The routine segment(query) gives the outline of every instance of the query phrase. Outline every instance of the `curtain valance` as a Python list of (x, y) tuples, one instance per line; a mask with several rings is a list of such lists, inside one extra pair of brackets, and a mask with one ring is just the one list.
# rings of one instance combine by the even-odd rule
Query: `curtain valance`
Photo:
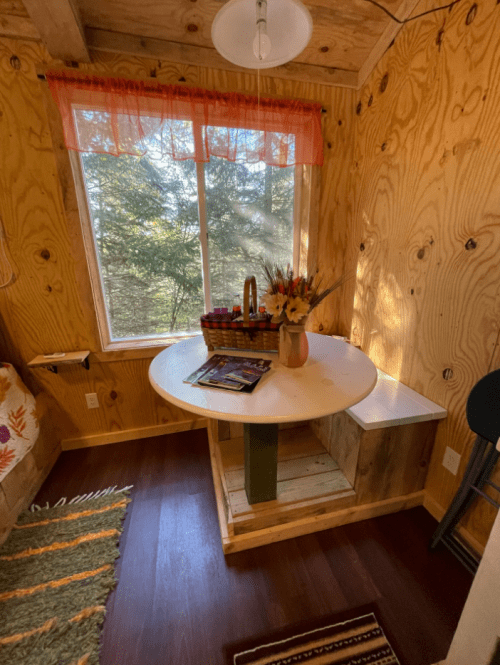
[(176, 160), (193, 159), (197, 162), (208, 162), (211, 156), (223, 157), (231, 161), (253, 163), (261, 161), (273, 166), (289, 166), (297, 164), (323, 165), (323, 143), (321, 131), (321, 105), (296, 100), (261, 98), (235, 93), (226, 93), (174, 85), (164, 85), (153, 82), (100, 77), (53, 71), (46, 74), (47, 81), (61, 114), (67, 148), (81, 152), (142, 155), (149, 153), (167, 155)]

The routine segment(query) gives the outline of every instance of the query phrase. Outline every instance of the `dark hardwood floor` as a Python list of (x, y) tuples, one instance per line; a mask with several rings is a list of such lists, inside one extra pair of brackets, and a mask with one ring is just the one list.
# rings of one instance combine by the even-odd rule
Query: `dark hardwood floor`
[(430, 665), (445, 657), (473, 578), (445, 548), (431, 553), (427, 545), (437, 523), (422, 507), (223, 557), (221, 545), (205, 430), (190, 432), (63, 453), (37, 496), (38, 505), (108, 487), (134, 484), (121, 539), (117, 570), (120, 581), (108, 600), (100, 665), (223, 665), (223, 646), (276, 630), (289, 624), (324, 617), (373, 602), (377, 604), (380, 617), (398, 646), (404, 665)]

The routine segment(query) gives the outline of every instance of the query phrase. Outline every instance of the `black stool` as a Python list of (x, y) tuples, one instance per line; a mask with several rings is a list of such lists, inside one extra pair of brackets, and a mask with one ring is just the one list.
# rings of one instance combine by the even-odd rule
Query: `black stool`
[(467, 400), (466, 411), (467, 420), (470, 428), (477, 436), (462, 482), (451, 504), (432, 537), (431, 548), (435, 548), (440, 541), (448, 537), (475, 500), (479, 494), (498, 509), (500, 505), (483, 491), (483, 487), (487, 484), (500, 493), (500, 488), (489, 480), (492, 472), (498, 460), (500, 453), (497, 449), (497, 442), (500, 446), (500, 370), (496, 370), (483, 377), (473, 388)]

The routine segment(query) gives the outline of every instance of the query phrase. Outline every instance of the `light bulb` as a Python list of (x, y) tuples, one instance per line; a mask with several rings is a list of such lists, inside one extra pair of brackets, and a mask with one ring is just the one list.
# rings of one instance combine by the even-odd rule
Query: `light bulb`
[(256, 58), (260, 61), (264, 60), (269, 56), (271, 49), (271, 42), (267, 33), (267, 0), (256, 0), (256, 34), (253, 43), (253, 51)]
[(258, 29), (253, 42), (253, 50), (255, 57), (259, 60), (265, 60), (269, 55), (271, 51), (271, 42), (269, 36), (264, 32)]

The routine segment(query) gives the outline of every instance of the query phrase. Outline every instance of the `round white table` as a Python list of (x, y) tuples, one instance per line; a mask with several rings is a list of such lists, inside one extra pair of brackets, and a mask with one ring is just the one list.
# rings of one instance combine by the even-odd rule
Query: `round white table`
[[(376, 385), (377, 372), (374, 364), (362, 351), (342, 341), (323, 335), (308, 332), (309, 358), (302, 368), (288, 368), (280, 364), (276, 353), (253, 352), (227, 349), (208, 352), (202, 335), (179, 342), (164, 350), (152, 361), (149, 371), (149, 379), (154, 389), (168, 401), (182, 408), (206, 417), (244, 423), (245, 455), (245, 489), (250, 504), (276, 499), (278, 423), (316, 419), (346, 409), (365, 398)], [(272, 369), (262, 377), (252, 393), (239, 393), (221, 389), (196, 386), (182, 382), (186, 377), (204, 363), (214, 353), (236, 356), (267, 358), (272, 360)]]

